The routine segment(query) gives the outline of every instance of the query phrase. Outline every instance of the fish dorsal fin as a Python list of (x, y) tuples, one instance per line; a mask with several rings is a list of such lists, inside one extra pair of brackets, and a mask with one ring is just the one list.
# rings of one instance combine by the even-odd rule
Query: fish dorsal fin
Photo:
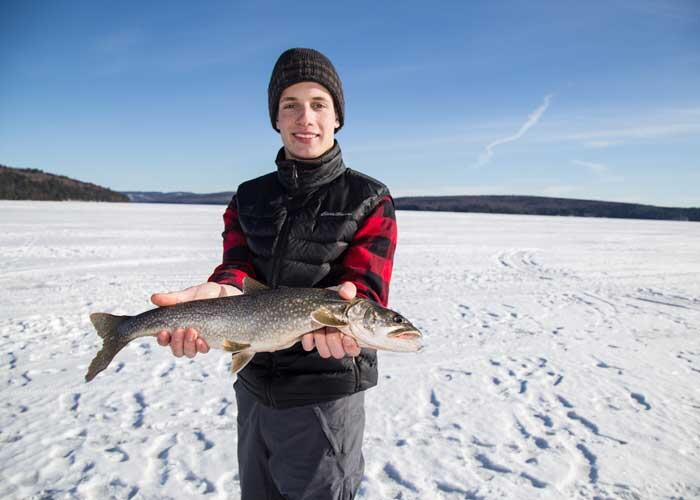
[(236, 353), (240, 352), (250, 347), (250, 343), (240, 343), (224, 339), (221, 344), (222, 344), (222, 349), (229, 352)]
[(318, 323), (322, 325), (332, 327), (339, 328), (348, 326), (347, 320), (342, 316), (325, 307), (320, 307), (311, 313), (311, 318)]
[(243, 294), (253, 294), (265, 290), (269, 290), (269, 287), (258, 281), (252, 278), (246, 276), (243, 280)]

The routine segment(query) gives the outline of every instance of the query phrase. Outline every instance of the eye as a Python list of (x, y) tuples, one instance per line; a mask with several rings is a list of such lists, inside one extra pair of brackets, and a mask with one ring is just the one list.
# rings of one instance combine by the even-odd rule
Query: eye
[(404, 318), (402, 316), (398, 315), (395, 315), (393, 319), (394, 323), (398, 323), (400, 324), (405, 322)]

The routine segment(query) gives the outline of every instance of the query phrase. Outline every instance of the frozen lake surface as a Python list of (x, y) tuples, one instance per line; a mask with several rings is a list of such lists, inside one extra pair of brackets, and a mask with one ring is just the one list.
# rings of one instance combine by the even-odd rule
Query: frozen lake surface
[[(398, 212), (399, 241), (389, 304), (424, 330), (427, 347), (419, 354), (380, 353), (380, 384), (367, 392), (366, 469), (359, 498), (374, 499), (700, 498), (700, 223), (467, 214)], [(178, 289), (204, 281), (220, 260), (223, 207), (88, 203), (0, 202), (0, 498), (88, 498), (93, 499), (239, 498), (236, 451), (236, 408), (228, 355), (217, 350), (193, 360), (175, 358), (151, 338), (133, 342), (90, 385), (82, 381), (88, 365), (101, 343), (88, 319), (90, 312), (136, 314), (150, 308), (151, 293)]]

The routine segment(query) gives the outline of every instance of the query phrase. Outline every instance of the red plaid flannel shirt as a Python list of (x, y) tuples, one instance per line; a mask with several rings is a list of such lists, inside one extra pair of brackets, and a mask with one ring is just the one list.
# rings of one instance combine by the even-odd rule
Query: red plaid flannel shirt
[[(344, 271), (338, 284), (348, 280), (357, 286), (357, 296), (375, 301), (387, 307), (390, 282), (397, 239), (397, 227), (395, 217), (393, 199), (389, 196), (385, 196), (374, 210), (365, 219), (354, 236), (348, 248), (341, 258)], [(225, 229), (223, 233), (223, 261), (213, 272), (208, 281), (232, 285), (241, 289), (244, 276), (256, 277), (243, 231), (238, 220), (237, 205), (235, 195), (224, 214)]]

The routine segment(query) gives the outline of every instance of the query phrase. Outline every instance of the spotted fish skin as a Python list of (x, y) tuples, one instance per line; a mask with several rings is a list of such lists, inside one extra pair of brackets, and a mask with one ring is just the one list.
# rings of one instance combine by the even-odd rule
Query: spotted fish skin
[[(232, 371), (237, 372), (247, 364), (256, 352), (272, 352), (289, 347), (300, 340), (301, 336), (324, 326), (334, 326), (352, 335), (348, 311), (353, 306), (361, 317), (368, 308), (386, 310), (393, 319), (401, 316), (364, 299), (342, 300), (336, 291), (314, 288), (292, 288), (268, 289), (253, 280), (246, 278), (242, 295), (192, 301), (150, 310), (135, 316), (119, 316), (103, 313), (93, 313), (90, 318), (98, 334), (103, 340), (103, 346), (92, 361), (85, 378), (89, 381), (106, 368), (119, 351), (130, 342), (138, 338), (157, 335), (160, 331), (184, 327), (194, 327), (211, 348), (233, 352)], [(374, 347), (395, 350), (418, 350), (386, 347), (370, 345)], [(364, 346), (370, 346), (366, 343), (359, 343)]]
[(119, 334), (131, 339), (147, 336), (155, 336), (161, 331), (186, 326), (195, 328), (212, 348), (222, 349), (222, 342), (226, 340), (242, 343), (256, 344), (262, 350), (270, 350), (299, 336), (301, 332), (308, 332), (320, 327), (311, 318), (311, 313), (323, 305), (343, 308), (347, 302), (340, 299), (337, 292), (321, 289), (286, 288), (286, 289), (260, 291), (256, 293), (193, 301), (167, 307), (150, 310), (133, 317), (120, 325)]

